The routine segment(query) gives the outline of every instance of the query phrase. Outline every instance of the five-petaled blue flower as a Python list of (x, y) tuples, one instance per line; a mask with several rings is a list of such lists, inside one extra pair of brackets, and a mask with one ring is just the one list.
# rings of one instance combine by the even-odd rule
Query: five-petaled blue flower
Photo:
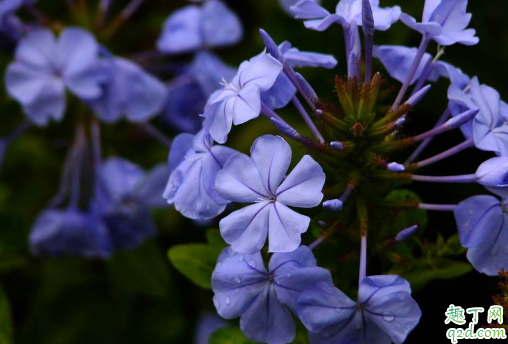
[(466, 29), (470, 22), (472, 15), (466, 12), (467, 8), (468, 0), (426, 0), (422, 18), (422, 22), (418, 22), (412, 17), (404, 13), (400, 16), (400, 20), (409, 27), (421, 33), (441, 45), (446, 46), (452, 45), (456, 43), (467, 45), (474, 45), (479, 42), (479, 38), (475, 36), (476, 32), (474, 29)]
[(403, 343), (410, 332), (418, 323), (421, 316), (421, 312), (417, 304), (411, 297), (411, 291), (409, 283), (404, 279), (395, 275), (365, 277), (360, 284), (357, 302), (352, 301), (342, 292), (329, 283), (323, 282), (308, 287), (302, 291), (297, 301), (297, 309), (299, 318), (309, 331), (309, 336), (311, 344), (380, 344)]
[(176, 137), (172, 145), (169, 157), (169, 164), (171, 173), (164, 195), (169, 204), (174, 204), (176, 209), (183, 215), (192, 219), (210, 219), (222, 213), (229, 201), (219, 196), (214, 189), (217, 172), (221, 170), (227, 159), (238, 152), (228, 147), (213, 144), (213, 140), (202, 129), (197, 135), (181, 134)]
[(456, 85), (451, 85), (448, 91), (448, 97), (450, 101), (449, 107), (453, 115), (457, 115), (467, 110), (474, 109), (481, 109), (472, 121), (460, 127), (467, 138), (473, 137), (476, 148), (486, 151), (492, 151), (501, 156), (508, 156), (508, 105), (500, 99), (499, 93), (492, 88), (486, 85), (480, 85), (478, 78), (474, 77), (471, 81), (469, 90), (465, 91)]
[(116, 57), (112, 57), (106, 60), (108, 64), (111, 76), (107, 83), (103, 86), (103, 93), (101, 97), (91, 102), (90, 105), (97, 117), (106, 122), (112, 122), (117, 121), (123, 114), (129, 121), (136, 122), (147, 121), (159, 113), (162, 109), (166, 100), (167, 90), (165, 85), (155, 77), (149, 74), (136, 64), (126, 59)]
[(490, 276), (494, 276), (498, 275), (499, 270), (508, 268), (508, 205), (506, 200), (501, 201), (492, 196), (484, 195), (479, 195), (467, 199), (461, 202), (454, 211), (458, 229), (459, 236), (462, 246), (468, 248), (467, 257), (475, 269)]
[(229, 158), (221, 171), (217, 175), (215, 186), (217, 193), (223, 198), (234, 202), (245, 203), (255, 203), (234, 212), (220, 221), (220, 228), (223, 238), (235, 251), (252, 254), (260, 250), (269, 236), (269, 252), (289, 252), (294, 250), (300, 245), (302, 233), (306, 232), (311, 219), (292, 210), (288, 206), (311, 208), (319, 205), (323, 197), (322, 190), (325, 180), (325, 175), (320, 165), (309, 156), (305, 155), (290, 174), (284, 179), (286, 173), (290, 165), (292, 153), (289, 144), (279, 136), (266, 135), (257, 139), (251, 147), (251, 157), (241, 153), (236, 154)]
[(311, 284), (322, 282), (332, 284), (330, 272), (325, 269), (318, 267), (311, 250), (307, 246), (302, 246), (292, 252), (288, 253), (276, 253), (271, 257), (267, 271), (260, 253), (246, 255), (238, 253), (229, 248), (225, 248), (219, 258), (215, 269), (212, 275), (212, 288), (215, 294), (214, 303), (218, 313), (224, 318), (229, 319), (240, 317), (240, 326), (245, 335), (253, 341), (271, 344), (284, 344), (293, 341), (295, 334), (295, 324), (290, 311), (296, 314), (296, 301), (300, 291)]
[(169, 174), (169, 168), (163, 165), (157, 166), (147, 174), (138, 166), (124, 159), (113, 157), (107, 159), (100, 165), (97, 177), (96, 194), (92, 207), (95, 212), (103, 221), (106, 225), (114, 248), (130, 249), (137, 246), (147, 239), (154, 237), (157, 233), (156, 228), (151, 216), (149, 209), (167, 207), (167, 204), (161, 194)]
[(78, 28), (68, 28), (63, 31), (57, 41), (51, 31), (47, 29), (39, 29), (32, 31), (20, 41), (16, 49), (15, 62), (11, 63), (7, 69), (5, 79), (8, 93), (22, 104), (25, 112), (33, 122), (39, 125), (46, 125), (50, 119), (61, 120), (64, 114), (66, 106), (66, 88), (81, 99), (88, 101), (101, 97), (102, 91), (100, 84), (109, 77), (98, 56), (99, 47), (95, 39), (90, 33)]
[(278, 76), (282, 70), (282, 65), (275, 59), (264, 52), (248, 61), (243, 62), (240, 66), (238, 72), (230, 83), (225, 83), (225, 87), (215, 92), (211, 95), (205, 108), (204, 117), (205, 115), (204, 127), (215, 141), (219, 143), (225, 143), (229, 132), (233, 124), (237, 125), (242, 124), (259, 116), (262, 108), (261, 93), (269, 90), (274, 84)]
[[(333, 23), (337, 23), (343, 26), (347, 30), (353, 25), (362, 26), (362, 0), (339, 0), (334, 14), (332, 14), (315, 2), (311, 0), (302, 0), (290, 9), (297, 19), (306, 19), (304, 25), (308, 28), (314, 30), (323, 31), (329, 28)], [(379, 0), (370, 0), (374, 21), (375, 30), (386, 31), (398, 20), (401, 14), (401, 10), (399, 6), (383, 8), (379, 7)]]
[(174, 12), (165, 22), (162, 34), (157, 43), (158, 49), (162, 52), (170, 54), (176, 54), (190, 52), (198, 50), (232, 45), (240, 41), (243, 35), (243, 30), (240, 22), (237, 16), (223, 3), (217, 0), (208, 0), (202, 6), (190, 5)]

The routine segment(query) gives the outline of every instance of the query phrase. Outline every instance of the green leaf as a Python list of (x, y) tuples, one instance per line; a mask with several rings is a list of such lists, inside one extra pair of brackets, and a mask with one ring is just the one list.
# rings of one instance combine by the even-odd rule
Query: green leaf
[(218, 250), (220, 255), (220, 253), (227, 245), (223, 239), (218, 229), (208, 229), (206, 232), (207, 242), (208, 240), (209, 245), (213, 247), (213, 249)]
[(175, 267), (179, 271), (193, 282), (199, 286), (206, 289), (211, 289), (211, 276), (216, 264), (220, 251), (210, 245), (204, 244), (188, 244), (184, 245), (178, 245), (171, 248), (168, 253), (170, 260)]
[(110, 270), (113, 277), (120, 285), (132, 291), (139, 292), (158, 297), (166, 296), (169, 286), (169, 271), (167, 263), (162, 253), (154, 241), (149, 241), (132, 251), (118, 251), (112, 258), (109, 263)]
[(9, 303), (7, 297), (4, 292), (2, 287), (0, 285), (0, 344), (7, 344), (12, 343), (12, 339), (13, 333), (10, 312), (10, 308)]
[(427, 267), (413, 270), (409, 272), (401, 275), (410, 282), (413, 291), (416, 292), (422, 289), (430, 282), (437, 279), (443, 280), (456, 278), (469, 272), (472, 270), (472, 266), (468, 263), (458, 261), (444, 260), (441, 267), (437, 268)]
[(210, 337), (208, 343), (211, 344), (253, 344), (256, 343), (246, 338), (242, 331), (237, 327), (226, 327), (216, 330)]

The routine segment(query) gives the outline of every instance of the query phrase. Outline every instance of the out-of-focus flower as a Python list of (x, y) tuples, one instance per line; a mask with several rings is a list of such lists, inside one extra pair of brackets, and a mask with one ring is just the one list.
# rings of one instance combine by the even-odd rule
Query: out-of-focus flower
[(63, 210), (51, 209), (43, 211), (38, 217), (32, 229), (29, 240), (32, 253), (36, 255), (61, 256), (64, 255), (76, 255), (90, 258), (94, 257), (107, 258), (111, 253), (112, 247), (108, 231), (104, 223), (97, 217), (89, 213), (82, 212), (73, 208)]
[(157, 232), (149, 210), (151, 208), (167, 207), (167, 204), (161, 194), (169, 174), (169, 167), (162, 165), (156, 167), (148, 173), (138, 166), (124, 159), (113, 157), (106, 160), (101, 164), (97, 178), (96, 195), (93, 206), (94, 211), (106, 224), (112, 243), (115, 248), (129, 249), (137, 246), (147, 239), (155, 236)]
[(158, 79), (145, 71), (139, 66), (127, 59), (116, 57), (106, 59), (111, 75), (111, 77), (103, 87), (103, 92), (101, 97), (89, 103), (97, 117), (106, 122), (113, 122), (124, 116), (131, 122), (140, 122), (149, 120), (159, 113), (162, 109), (166, 100), (167, 92), (165, 85)]
[(5, 20), (21, 8), (23, 5), (28, 4), (32, 4), (36, 2), (38, 0), (2, 0), (0, 3), (0, 24), (3, 24)]
[(221, 171), (217, 175), (215, 186), (217, 193), (223, 198), (234, 202), (245, 203), (255, 203), (232, 213), (220, 221), (220, 228), (223, 238), (236, 251), (249, 254), (259, 251), (264, 245), (269, 235), (269, 252), (289, 252), (295, 250), (300, 244), (302, 234), (308, 229), (310, 219), (292, 210), (287, 206), (306, 208), (317, 207), (323, 198), (322, 190), (325, 180), (325, 175), (320, 165), (308, 155), (304, 156), (291, 173), (284, 179), (286, 173), (290, 165), (292, 153), (290, 147), (285, 140), (278, 136), (266, 135), (257, 139), (251, 147), (251, 158), (241, 153), (236, 154), (229, 158)]
[(190, 5), (174, 12), (165, 22), (162, 34), (157, 43), (158, 48), (161, 52), (169, 54), (177, 54), (212, 48), (232, 45), (240, 41), (243, 35), (243, 30), (240, 22), (237, 16), (223, 2), (216, 0), (205, 1), (202, 6)]
[(62, 32), (57, 42), (51, 30), (45, 29), (39, 29), (31, 32), (19, 42), (16, 50), (15, 61), (8, 66), (6, 73), (5, 80), (8, 93), (22, 104), (25, 112), (32, 121), (39, 125), (46, 125), (50, 119), (61, 120), (64, 114), (66, 106), (66, 93), (67, 89), (83, 100), (88, 101), (99, 98), (102, 93), (101, 84), (109, 77), (98, 57), (98, 45), (95, 39), (90, 33), (78, 28), (68, 28)]
[(198, 52), (189, 68), (183, 73), (170, 82), (168, 86), (168, 94), (163, 116), (163, 120), (179, 130), (186, 132), (195, 133), (202, 127), (203, 118), (198, 115), (202, 114), (208, 98), (214, 91), (220, 88), (223, 80), (230, 82), (236, 73), (235, 69), (227, 65), (216, 56), (208, 52)]

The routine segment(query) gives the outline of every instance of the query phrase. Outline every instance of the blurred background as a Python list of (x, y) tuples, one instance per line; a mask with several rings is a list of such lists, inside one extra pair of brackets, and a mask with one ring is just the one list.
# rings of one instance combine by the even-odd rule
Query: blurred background
[[(33, 222), (40, 210), (45, 207), (58, 188), (62, 163), (75, 123), (72, 111), (68, 111), (63, 122), (42, 129), (32, 128), (10, 147), (0, 174), (0, 282), (3, 287), (0, 303), (0, 344), (13, 342), (23, 344), (84, 344), (141, 343), (145, 344), (194, 343), (199, 320), (208, 312), (213, 315), (212, 292), (200, 288), (185, 278), (172, 266), (167, 257), (167, 250), (175, 244), (205, 242), (206, 228), (217, 228), (217, 222), (199, 223), (185, 219), (172, 208), (154, 212), (159, 232), (158, 238), (147, 242), (135, 250), (117, 252), (107, 261), (72, 258), (35, 258), (30, 255), (27, 239)], [(324, 100), (333, 101), (333, 78), (345, 74), (342, 32), (338, 25), (323, 33), (306, 30), (301, 21), (293, 19), (282, 10), (277, 0), (226, 0), (227, 5), (240, 16), (244, 29), (244, 39), (236, 46), (214, 51), (227, 63), (234, 66), (258, 53), (264, 48), (257, 29), (264, 28), (278, 43), (286, 39), (301, 50), (333, 54), (339, 61), (338, 69), (332, 70), (302, 70), (303, 74)], [(473, 15), (471, 27), (477, 30), (481, 43), (473, 47), (455, 46), (448, 48), (442, 59), (459, 67), (470, 76), (478, 75), (480, 81), (498, 90), (504, 99), (508, 101), (508, 84), (503, 76), (508, 75), (508, 22), (506, 18), (508, 2), (500, 0), (482, 1), (475, 0), (469, 2), (469, 10)], [(420, 324), (407, 339), (407, 343), (427, 343), (428, 338), (445, 338), (444, 314), (449, 303), (466, 307), (481, 306), (487, 308), (492, 304), (491, 296), (496, 293), (498, 280), (473, 271), (455, 279), (435, 280), (413, 295), (424, 313)], [(174, 10), (189, 4), (182, 0), (148, 0), (140, 9), (106, 44), (113, 53), (134, 59), (154, 49), (164, 21)], [(148, 168), (167, 159), (168, 150), (134, 126), (122, 122), (102, 128), (104, 156), (119, 155)], [(410, 116), (407, 127), (408, 133), (419, 133), (432, 127), (446, 107), (447, 82), (443, 80), (435, 85), (427, 99)], [(457, 203), (471, 195), (485, 193), (482, 187), (474, 185), (434, 185), (426, 184), (413, 187), (426, 203)], [(470, 150), (424, 170), (428, 175), (448, 175), (473, 173), (478, 165), (490, 155)], [(247, 151), (256, 137), (273, 129), (260, 119), (249, 125), (236, 128), (227, 143), (242, 151)], [(4, 88), (1, 94), (0, 136), (8, 134), (24, 119), (20, 106), (7, 96)], [(418, 45), (420, 36), (399, 22), (387, 32), (376, 33), (375, 44)], [(440, 232), (445, 238), (456, 232), (455, 222), (451, 213), (430, 213), (425, 238), (434, 242)], [(190, 62), (192, 55), (177, 58), (141, 59), (139, 63), (146, 69), (171, 80), (174, 63)], [(73, 25), (62, 0), (39, 0), (38, 8), (66, 25)], [(429, 157), (459, 143), (463, 139), (459, 131), (436, 139), (424, 154)], [(381, 0), (383, 6), (401, 5), (403, 11), (417, 17), (421, 16), (424, 0)], [(7, 46), (0, 55), (0, 64), (2, 71), (13, 58)], [(172, 138), (178, 132), (170, 127), (157, 122), (159, 128)], [(336, 0), (323, 0), (322, 5), (332, 11)], [(123, 8), (128, 1), (113, 1), (113, 8)], [(377, 69), (384, 70), (378, 62)]]

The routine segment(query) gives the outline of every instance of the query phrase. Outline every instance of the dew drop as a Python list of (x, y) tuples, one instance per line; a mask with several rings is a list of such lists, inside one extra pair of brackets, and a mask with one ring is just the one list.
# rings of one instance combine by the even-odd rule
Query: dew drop
[(402, 302), (406, 300), (408, 295), (409, 294), (403, 293), (397, 296), (398, 301)]
[(234, 279), (236, 283), (241, 283), (241, 279), (240, 276), (236, 275), (235, 274)]
[(234, 293), (237, 294), (239, 293), (239, 289), (235, 289)]
[(384, 320), (388, 322), (390, 322), (394, 321), (395, 317), (391, 314), (384, 314), (383, 317)]
[(255, 268), (256, 266), (256, 262), (253, 260), (252, 259), (249, 263), (250, 266)]
[(230, 297), (226, 297), (225, 300), (226, 305), (230, 305), (231, 301), (231, 298)]
[(335, 310), (334, 308), (335, 312), (340, 313), (342, 312), (342, 309), (340, 308), (335, 308)]
[(291, 273), (287, 273), (287, 275), (286, 275), (289, 279), (290, 277), (291, 279), (292, 275)]

